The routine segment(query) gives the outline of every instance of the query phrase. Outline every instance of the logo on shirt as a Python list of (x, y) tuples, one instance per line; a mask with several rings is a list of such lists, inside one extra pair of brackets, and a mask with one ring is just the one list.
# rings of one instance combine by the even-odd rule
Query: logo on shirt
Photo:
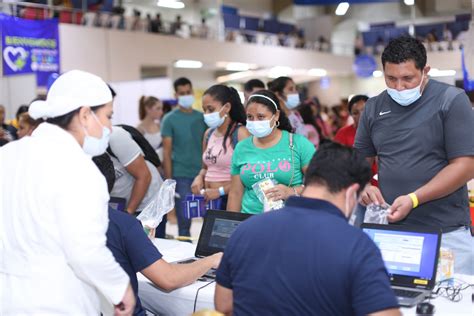
[(391, 113), (391, 111), (389, 111), (381, 112), (383, 111), (379, 112), (379, 116), (381, 116)]
[(283, 159), (274, 159), (271, 161), (267, 161), (257, 162), (256, 164), (252, 164), (248, 163), (242, 167), (241, 172), (242, 176), (247, 171), (253, 174), (254, 179), (258, 180), (268, 178), (274, 178), (274, 174), (277, 172), (289, 172), (291, 169), (291, 164), (289, 160)]
[(213, 153), (213, 147), (210, 147), (206, 152), (205, 156), (205, 160), (211, 163), (211, 164), (215, 164), (217, 163), (217, 159), (222, 153), (222, 148), (215, 156)]

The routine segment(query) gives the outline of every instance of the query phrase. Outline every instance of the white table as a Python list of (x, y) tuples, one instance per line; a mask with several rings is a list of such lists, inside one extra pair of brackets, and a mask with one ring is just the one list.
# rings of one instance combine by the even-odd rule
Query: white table
[[(204, 282), (198, 281), (190, 285), (171, 292), (165, 292), (152, 285), (151, 282), (139, 273), (138, 275), (139, 285), (139, 296), (144, 308), (158, 315), (175, 315), (179, 316), (192, 314), (197, 290), (209, 282)], [(462, 292), (463, 298), (461, 302), (454, 303), (442, 297), (430, 301), (436, 306), (435, 316), (474, 316), (474, 310), (471, 297), (472, 293), (472, 288)], [(196, 245), (172, 240), (155, 239), (154, 243), (163, 255), (163, 258), (169, 262), (191, 257), (194, 255)], [(204, 309), (214, 309), (214, 299), (215, 282), (199, 291), (196, 307), (196, 311)], [(416, 307), (411, 308), (401, 308), (402, 314), (406, 316), (416, 316)], [(474, 276), (455, 276), (471, 284), (474, 283)]]
[[(137, 274), (139, 285), (139, 296), (143, 307), (156, 315), (174, 315), (179, 316), (192, 314), (194, 309), (194, 303), (197, 290), (204, 285), (210, 283), (198, 281), (190, 285), (171, 292), (166, 292), (156, 287), (146, 278), (140, 273)], [(154, 243), (163, 255), (164, 260), (171, 262), (195, 256), (194, 255), (196, 246), (190, 243), (172, 240), (158, 239), (154, 239)], [(214, 296), (215, 284), (213, 283), (208, 286), (200, 290), (199, 293), (196, 307), (196, 311), (204, 309), (214, 309)]]

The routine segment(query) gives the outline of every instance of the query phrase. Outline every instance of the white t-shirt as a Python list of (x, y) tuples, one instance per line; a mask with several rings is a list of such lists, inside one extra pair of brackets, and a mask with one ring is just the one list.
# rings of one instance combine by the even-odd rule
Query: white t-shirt
[[(111, 156), (111, 159), (114, 165), (116, 180), (110, 196), (124, 198), (129, 202), (135, 180), (135, 178), (127, 171), (126, 167), (134, 161), (141, 155), (143, 156), (143, 152), (137, 143), (133, 139), (130, 134), (121, 127), (113, 126), (112, 133), (110, 137), (110, 148), (116, 157)], [(141, 212), (157, 195), (163, 181), (156, 167), (150, 162), (145, 160), (147, 166), (151, 174), (152, 179), (146, 194), (135, 212)]]

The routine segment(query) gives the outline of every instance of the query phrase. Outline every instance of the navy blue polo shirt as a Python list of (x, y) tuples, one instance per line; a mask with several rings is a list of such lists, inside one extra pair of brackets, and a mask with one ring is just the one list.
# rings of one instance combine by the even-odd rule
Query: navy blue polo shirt
[(127, 213), (114, 210), (109, 207), (109, 226), (106, 234), (107, 240), (106, 245), (111, 251), (115, 259), (129, 276), (134, 293), (136, 297), (136, 305), (134, 315), (146, 315), (142, 307), (138, 295), (138, 282), (136, 273), (146, 268), (158, 260), (161, 259), (162, 255), (145, 234), (144, 230), (140, 222), (134, 217)]
[(291, 197), (283, 209), (255, 216), (242, 223), (232, 235), (225, 249), (223, 258), (217, 272), (217, 283), (226, 288), (233, 289), (234, 315), (364, 315), (399, 306), (390, 286), (389, 279), (379, 250), (366, 234), (359, 229), (352, 227), (339, 209), (327, 201), (305, 198)]

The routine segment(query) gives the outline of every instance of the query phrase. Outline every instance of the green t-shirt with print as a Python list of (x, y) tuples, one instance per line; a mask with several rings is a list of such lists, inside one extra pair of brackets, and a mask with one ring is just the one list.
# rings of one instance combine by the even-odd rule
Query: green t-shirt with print
[(293, 134), (293, 155), (295, 162), (292, 161), (292, 153), (290, 147), (290, 134), (286, 131), (282, 131), (282, 136), (279, 142), (275, 145), (267, 149), (258, 148), (253, 144), (254, 137), (247, 138), (239, 142), (236, 147), (232, 158), (231, 175), (240, 175), (244, 189), (241, 212), (255, 214), (263, 212), (263, 205), (259, 200), (252, 187), (254, 184), (263, 179), (268, 178), (274, 179), (278, 184), (282, 184), (288, 186), (294, 172), (293, 180), (291, 186), (300, 186), (303, 182), (303, 177), (302, 168), (307, 166), (310, 162), (315, 152), (315, 146), (307, 139), (303, 135)]

